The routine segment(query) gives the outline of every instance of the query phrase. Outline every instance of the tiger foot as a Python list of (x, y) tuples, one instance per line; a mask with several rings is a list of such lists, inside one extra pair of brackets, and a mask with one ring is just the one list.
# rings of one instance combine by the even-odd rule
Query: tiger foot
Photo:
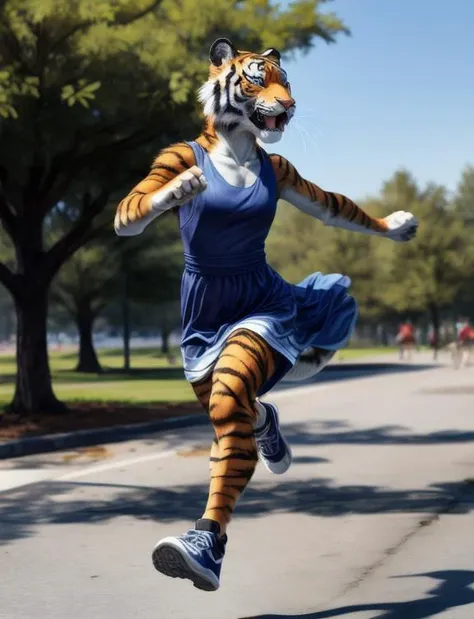
[(152, 554), (153, 564), (158, 571), (167, 576), (191, 580), (196, 588), (205, 591), (216, 591), (220, 585), (220, 573), (227, 540), (227, 536), (219, 537), (219, 524), (211, 520), (201, 519), (196, 522), (196, 527), (181, 536), (163, 538), (155, 547)]

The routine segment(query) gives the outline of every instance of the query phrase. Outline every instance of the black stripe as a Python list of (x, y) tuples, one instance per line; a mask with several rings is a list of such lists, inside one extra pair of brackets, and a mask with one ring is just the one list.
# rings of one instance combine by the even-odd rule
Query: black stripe
[(220, 103), (221, 89), (220, 82), (217, 80), (214, 85), (213, 91), (214, 103), (214, 110), (216, 114), (219, 113), (221, 107)]
[(221, 441), (226, 438), (231, 438), (250, 439), (254, 436), (253, 432), (248, 433), (248, 432), (237, 431), (233, 431), (221, 435), (219, 438)]
[(371, 225), (372, 221), (370, 217), (365, 213), (363, 213), (364, 218), (365, 222), (364, 226), (369, 229), (371, 228)]
[(217, 495), (226, 497), (234, 501), (237, 500), (235, 499), (237, 498), (232, 495), (222, 492), (215, 491), (217, 492), (211, 492), (211, 496)]
[(181, 154), (173, 150), (166, 150), (162, 152), (165, 154), (170, 154), (175, 156), (184, 168), (188, 169), (191, 167), (190, 166), (182, 156)]
[(317, 196), (316, 191), (311, 183), (306, 180), (304, 182), (308, 191), (310, 195), (311, 200), (317, 202)]
[(237, 412), (232, 413), (223, 419), (211, 419), (213, 426), (218, 428), (233, 423), (241, 423), (250, 425), (252, 421), (248, 413), (244, 413), (239, 411), (235, 411)]
[[(268, 355), (269, 352), (271, 355), (271, 350), (265, 344), (265, 342), (252, 332), (248, 330), (240, 330), (235, 333), (241, 333), (242, 337), (246, 337), (249, 340), (256, 345), (260, 347), (264, 365), (265, 367), (265, 380), (268, 376), (268, 362), (269, 364)], [(258, 350), (255, 352), (259, 352)]]
[(226, 506), (221, 506), (223, 507), (210, 507), (206, 509), (209, 511), (222, 511), (230, 513), (232, 513), (232, 509), (230, 507)]
[(261, 373), (261, 383), (265, 382), (265, 366), (262, 361), (257, 351), (252, 347), (245, 343), (244, 343), (237, 340), (231, 343), (234, 345), (238, 345), (249, 353), (256, 363)]
[(227, 391), (217, 390), (213, 390), (213, 394), (226, 396), (228, 397), (232, 397), (235, 401), (238, 407), (244, 410), (247, 409), (245, 405), (240, 399), (236, 392), (223, 381), (218, 378), (212, 383), (215, 385), (219, 384), (223, 386)]
[(222, 449), (225, 451), (228, 451), (237, 450), (243, 453), (246, 453), (250, 455), (255, 455), (258, 453), (253, 449), (247, 449), (237, 446), (230, 446)]
[(255, 373), (252, 368), (249, 367), (243, 360), (236, 356), (229, 353), (224, 353), (220, 355), (219, 359), (221, 359), (225, 357), (230, 357), (238, 360), (246, 369), (249, 373), (253, 380), (254, 384), (254, 389), (257, 390), (258, 386), (258, 382), (257, 377)]
[(165, 181), (166, 182), (168, 182), (170, 179), (164, 176), (164, 175), (157, 172), (151, 172), (148, 176), (147, 178), (152, 177), (157, 177)]
[(244, 486), (239, 486), (228, 484), (224, 484), (224, 487), (236, 490), (236, 491), (243, 492), (244, 489), (245, 491), (246, 484), (242, 485)]
[(240, 453), (233, 453), (218, 459), (219, 462), (235, 459), (238, 460), (251, 461), (255, 461), (259, 458), (258, 457), (256, 453), (252, 455), (248, 454)]
[(348, 216), (348, 221), (352, 222), (357, 216), (359, 208), (354, 204), (356, 203), (351, 202), (351, 213), (349, 217)]
[(256, 334), (251, 331), (247, 330), (241, 330), (240, 333), (244, 336), (246, 337), (252, 342), (259, 346), (261, 346), (260, 347), (264, 356), (268, 349), (263, 340), (256, 335)]
[(239, 469), (233, 469), (233, 472), (235, 472), (239, 473), (241, 477), (248, 478), (249, 480), (252, 476), (254, 472), (255, 468), (252, 468), (248, 469), (243, 469), (245, 470)]
[[(243, 475), (240, 470), (236, 471), (239, 473), (236, 475), (231, 475), (227, 474), (219, 475), (211, 475), (211, 479), (239, 479), (244, 478), (242, 479), (250, 480), (254, 472), (254, 467), (251, 467), (253, 468), (247, 470)], [(231, 487), (233, 486), (229, 486), (227, 487)]]
[(138, 201), (137, 208), (136, 206), (136, 210), (140, 215), (141, 213), (141, 203), (142, 201), (145, 197), (145, 195), (141, 195), (141, 196)]
[(233, 131), (239, 126), (239, 123), (237, 122), (233, 122), (228, 125), (227, 129), (232, 132)]
[(252, 392), (249, 385), (247, 381), (248, 377), (246, 375), (239, 371), (229, 367), (223, 368), (216, 368), (213, 375), (220, 374), (230, 375), (240, 379), (244, 385), (247, 393), (248, 402), (251, 405), (254, 399)]
[(154, 164), (151, 169), (154, 170), (161, 169), (166, 170), (177, 175), (180, 173), (177, 169), (171, 166), (169, 166), (165, 164)]

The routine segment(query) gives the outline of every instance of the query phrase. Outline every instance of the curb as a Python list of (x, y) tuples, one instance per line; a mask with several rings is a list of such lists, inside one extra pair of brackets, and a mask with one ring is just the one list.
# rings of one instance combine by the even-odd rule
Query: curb
[[(66, 433), (33, 437), (15, 440), (0, 444), (0, 460), (61, 450), (69, 448), (80, 447), (105, 443), (123, 442), (135, 438), (144, 436), (150, 433), (195, 426), (205, 425), (209, 423), (208, 418), (204, 412), (149, 422), (123, 425), (92, 430), (82, 430)], [(278, 388), (274, 390), (275, 395), (291, 387), (299, 387), (315, 385), (350, 377), (356, 378), (377, 370), (381, 374), (392, 370), (397, 372), (407, 370), (426, 369), (431, 366), (418, 366), (414, 364), (405, 368), (399, 364), (391, 362), (378, 362), (362, 361), (358, 363), (351, 362), (335, 363), (325, 368), (323, 381), (318, 375), (317, 379), (295, 383), (288, 382), (286, 388)]]
[(122, 425), (109, 428), (103, 428), (91, 430), (81, 430), (67, 433), (46, 435), (15, 440), (0, 444), (0, 460), (61, 450), (69, 448), (96, 445), (100, 443), (112, 443), (125, 441), (155, 432), (173, 429), (204, 425), (209, 423), (205, 412), (150, 422)]

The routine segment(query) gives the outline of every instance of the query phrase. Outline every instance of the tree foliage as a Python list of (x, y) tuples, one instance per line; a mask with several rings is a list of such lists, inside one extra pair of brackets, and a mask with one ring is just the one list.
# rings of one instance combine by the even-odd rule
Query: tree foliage
[[(98, 215), (146, 170), (154, 152), (162, 145), (197, 134), (200, 116), (193, 91), (207, 73), (209, 43), (218, 36), (227, 35), (243, 48), (259, 49), (271, 45), (286, 51), (309, 48), (318, 37), (330, 43), (345, 27), (335, 16), (322, 14), (319, 0), (298, 0), (285, 9), (267, 0), (48, 0), (6, 0), (0, 4), (0, 137), (3, 147), (0, 152), (0, 219), (15, 247), (15, 268), (0, 262), (0, 280), (15, 298), (18, 315), (18, 375), (13, 410), (61, 410), (52, 392), (46, 350), (47, 291), (53, 278), (65, 262), (95, 234)], [(78, 211), (70, 228), (49, 247), (44, 243), (44, 222), (60, 201), (70, 204), (78, 198)]]

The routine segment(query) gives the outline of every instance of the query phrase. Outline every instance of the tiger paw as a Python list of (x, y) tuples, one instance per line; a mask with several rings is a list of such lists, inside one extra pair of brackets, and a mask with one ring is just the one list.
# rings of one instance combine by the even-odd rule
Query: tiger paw
[(180, 174), (154, 195), (152, 199), (152, 206), (154, 211), (162, 212), (164, 210), (185, 204), (207, 188), (207, 181), (201, 169), (197, 166), (193, 166)]
[(387, 226), (387, 230), (385, 234), (387, 237), (395, 241), (404, 242), (408, 241), (415, 237), (418, 229), (418, 220), (413, 214), (403, 211), (397, 211), (384, 218), (383, 220)]

